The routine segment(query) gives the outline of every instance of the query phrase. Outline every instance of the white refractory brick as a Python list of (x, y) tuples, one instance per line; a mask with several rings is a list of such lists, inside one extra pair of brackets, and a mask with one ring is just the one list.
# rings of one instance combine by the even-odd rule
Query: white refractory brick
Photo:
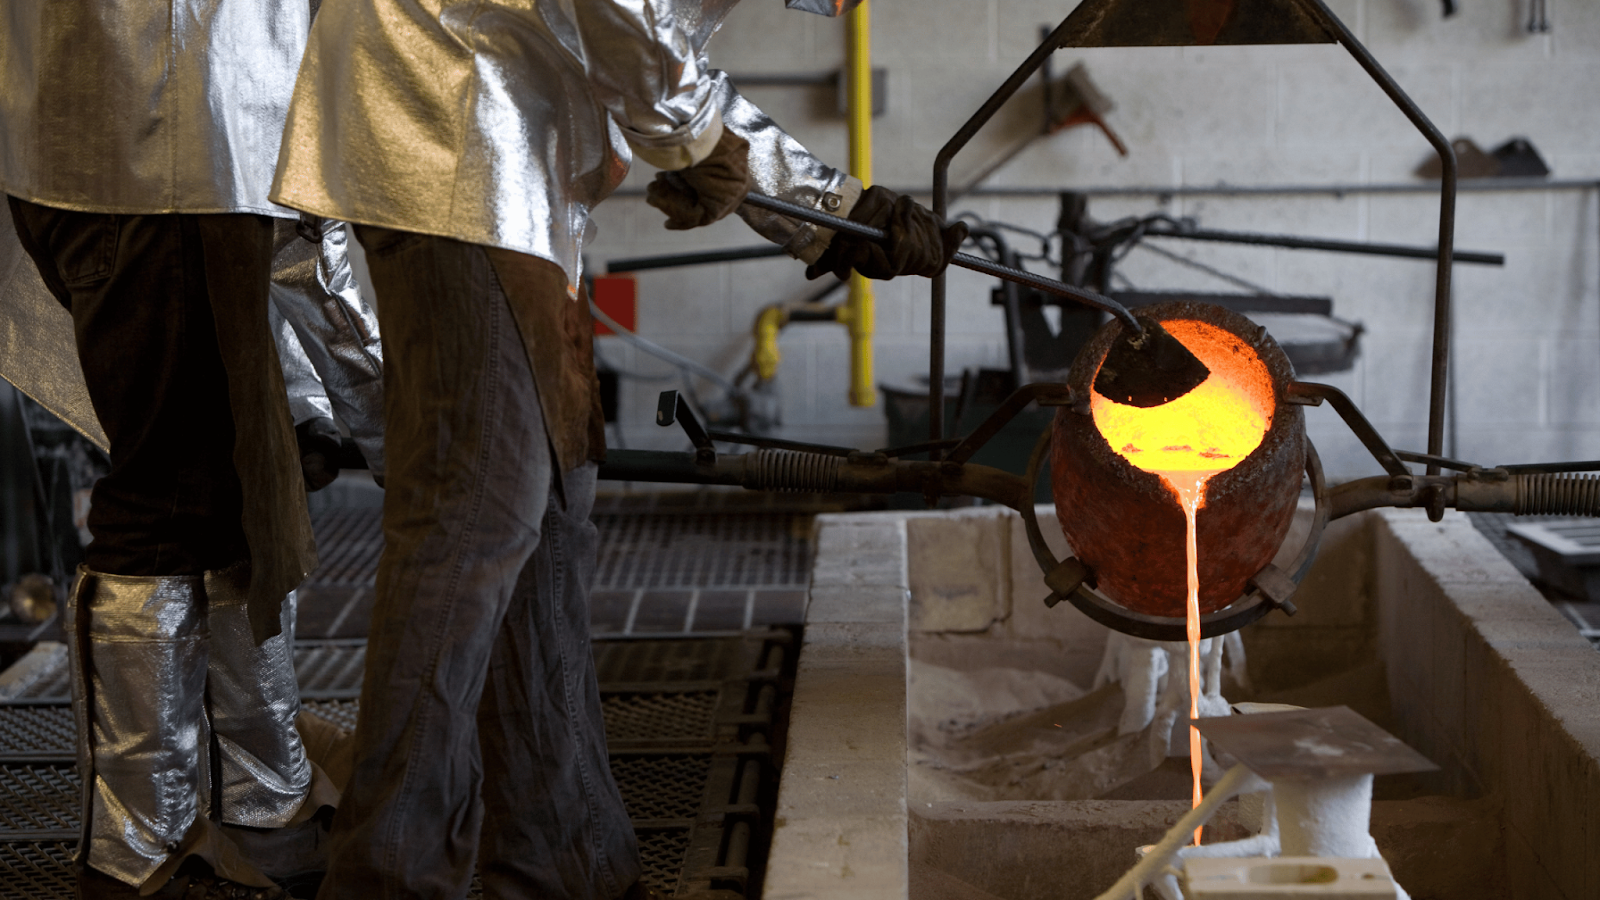
[(1424, 59), (1454, 62), (1461, 60), (1464, 49), (1469, 47), (1485, 60), (1540, 60), (1546, 55), (1548, 37), (1541, 35), (1528, 35), (1520, 27), (1526, 20), (1526, 10), (1509, 8), (1504, 5), (1458, 5), (1458, 12), (1445, 20), (1436, 4), (1401, 4), (1368, 2), (1363, 5), (1367, 20), (1363, 42), (1382, 65), (1392, 65), (1404, 60)]
[[(837, 389), (834, 385), (819, 386), (817, 355), (819, 347), (826, 339), (826, 335), (780, 333), (778, 348), (780, 356), (776, 377), (765, 389), (776, 393), (779, 406), (778, 413), (784, 425), (806, 427), (834, 421), (834, 417), (820, 412), (818, 403), (834, 399), (826, 392)], [(844, 334), (832, 335), (836, 340), (844, 340)], [(808, 437), (802, 440), (816, 440)]]
[[(1287, 152), (1263, 146), (1232, 154), (1186, 154), (1183, 171), (1185, 185), (1199, 187), (1276, 185), (1298, 183), (1333, 184), (1359, 182), (1363, 158), (1358, 150), (1341, 147), (1291, 150)], [(1196, 216), (1204, 227), (1221, 229), (1347, 239), (1358, 238), (1361, 224), (1358, 205), (1321, 195), (1283, 195), (1263, 204), (1260, 197), (1195, 197), (1186, 202), (1185, 214)]]
[[(1360, 358), (1365, 388), (1361, 412), (1373, 423), (1426, 422), (1428, 413), (1431, 357), (1431, 332), (1405, 333), (1370, 331), (1363, 338), (1363, 351)], [(1396, 438), (1379, 423), (1379, 428), (1392, 446), (1398, 446)]]
[[(1182, 290), (1240, 292), (1242, 288), (1181, 260), (1188, 260), (1197, 265), (1224, 272), (1269, 291), (1276, 290), (1274, 251), (1270, 248), (1222, 243), (1152, 239), (1132, 251), (1118, 266), (1118, 272), (1140, 288), (1152, 290)], [(1209, 222), (1202, 218), (1202, 227), (1210, 227)], [(1222, 201), (1221, 206), (1229, 206), (1228, 201)], [(1195, 206), (1211, 206), (1197, 202)]]
[(1547, 345), (1549, 368), (1547, 384), (1549, 421), (1556, 424), (1573, 425), (1600, 425), (1600, 339), (1589, 337), (1575, 337), (1571, 339), (1550, 340)]
[(889, 516), (871, 516), (828, 515), (818, 517), (815, 561), (812, 576), (812, 587), (851, 587), (884, 586), (905, 589), (908, 584), (906, 568), (906, 535), (903, 519)]
[[(1324, 60), (1323, 65), (1282, 65), (1279, 76), (1279, 140), (1287, 149), (1337, 146), (1367, 149), (1415, 145), (1422, 140), (1416, 128), (1375, 81), (1340, 48), (1334, 58)], [(1387, 69), (1402, 89), (1437, 126), (1448, 124), (1438, 120), (1449, 115), (1452, 97), (1451, 65), (1443, 63), (1420, 66), (1397, 66)]]
[(929, 351), (929, 337), (925, 335), (905, 335), (883, 338), (874, 342), (875, 354), (874, 367), (877, 385), (926, 391)]
[(1458, 335), (1465, 337), (1473, 334), (1494, 336), (1555, 334), (1567, 330), (1566, 317), (1545, 312), (1553, 298), (1533, 296), (1530, 291), (1530, 278), (1519, 277), (1530, 269), (1547, 266), (1550, 253), (1530, 250), (1512, 250), (1507, 255), (1507, 265), (1502, 267), (1459, 267), (1452, 281), (1453, 313)]
[(1549, 197), (1541, 192), (1520, 191), (1516, 192), (1468, 192), (1458, 196), (1455, 241), (1460, 248), (1504, 253), (1530, 247), (1537, 248), (1547, 244), (1546, 227)]
[(808, 625), (822, 623), (894, 624), (903, 627), (907, 621), (908, 591), (904, 587), (885, 586), (850, 587), (827, 585), (815, 585), (810, 589), (806, 617)]
[[(842, 23), (802, 14), (782, 8), (780, 4), (744, 3), (736, 6), (726, 19), (711, 45), (712, 63), (730, 72), (796, 72), (838, 65), (842, 57)], [(782, 40), (772, 39), (781, 34)]]
[(1469, 134), (1483, 134), (1489, 151), (1502, 140), (1522, 134), (1532, 139), (1541, 154), (1572, 152), (1593, 152), (1593, 129), (1587, 126), (1600, 118), (1600, 95), (1593, 87), (1600, 82), (1600, 62), (1567, 63), (1555, 61), (1502, 64), (1475, 64), (1461, 68), (1460, 76), (1463, 129)]
[(1550, 35), (1552, 58), (1563, 62), (1588, 61), (1600, 61), (1600, 5), (1580, 2), (1563, 2), (1554, 11), (1557, 15), (1549, 18), (1552, 29)]
[(718, 266), (651, 270), (637, 274), (639, 331), (652, 337), (678, 334), (702, 336), (731, 330), (728, 266)]
[(905, 897), (907, 846), (905, 786), (905, 634), (903, 624), (819, 624), (808, 625), (798, 667), (790, 717), (791, 734), (786, 751), (765, 893), (774, 897)]
[[(990, 304), (991, 291), (1000, 282), (993, 276), (957, 267), (949, 267), (946, 273), (946, 317), (947, 333), (952, 339), (982, 336), (1000, 336), (1004, 334), (1004, 318), (1001, 308)], [(931, 303), (927, 284), (920, 284), (923, 302), (913, 305), (913, 327), (916, 334), (926, 335), (931, 332)]]
[[(1044, 581), (1044, 572), (1031, 550), (1021, 516), (1014, 513), (1008, 517), (1010, 532), (1010, 558), (1011, 576), (1010, 615), (1000, 633), (1011, 641), (1041, 641), (1068, 648), (1068, 652), (1085, 661), (1097, 660), (1111, 630), (1089, 618), (1066, 600), (1048, 608), (1044, 601), (1051, 591)], [(1055, 510), (1049, 506), (1036, 506), (1036, 512), (1041, 533), (1057, 560), (1064, 560), (1073, 554), (1058, 523)]]
[[(1367, 197), (1367, 240), (1380, 243), (1394, 243), (1412, 246), (1437, 247), (1440, 223), (1438, 194), (1425, 194), (1380, 194)], [(1413, 265), (1426, 269), (1432, 261), (1414, 261)], [(1456, 230), (1458, 234), (1464, 224), (1459, 214), (1456, 221)], [(1420, 151), (1412, 166), (1420, 163), (1426, 154)], [(1463, 249), (1491, 249), (1479, 247), (1467, 247), (1463, 244)]]
[[(1373, 321), (1383, 321), (1385, 329), (1421, 333), (1431, 328), (1432, 308), (1431, 295), (1434, 279), (1432, 266), (1418, 262), (1370, 257), (1353, 267), (1346, 255), (1301, 251), (1283, 251), (1275, 256), (1277, 280), (1288, 293), (1328, 296), (1333, 302), (1333, 314), (1342, 319), (1370, 326)], [(1363, 202), (1352, 198), (1338, 203), (1359, 209)], [(1348, 235), (1346, 239), (1365, 240), (1364, 235)]]
[(1219, 148), (1261, 146), (1273, 142), (1276, 128), (1276, 65), (1239, 58), (1199, 64), (1178, 59), (1171, 62), (1141, 60), (1137, 54), (1128, 54), (1116, 63), (1093, 67), (1099, 85), (1099, 71), (1107, 72), (1103, 87), (1112, 97), (1126, 97), (1126, 105), (1118, 108), (1118, 119), (1140, 143), (1203, 149), (1212, 154)]
[(910, 518), (906, 521), (907, 561), (911, 592), (910, 629), (919, 632), (971, 632), (984, 630), (1005, 614), (1004, 601), (1009, 592), (1007, 557), (1007, 526), (1005, 510), (986, 508), (960, 515)]
[(1418, 510), (1394, 510), (1385, 512), (1384, 521), (1394, 537), (1429, 573), (1429, 577), (1443, 584), (1471, 584), (1492, 583), (1522, 592), (1519, 596), (1528, 597), (1526, 580), (1485, 538), (1472, 528), (1465, 514), (1447, 511), (1442, 522), (1432, 522)]
[(1472, 398), (1470, 403), (1457, 399), (1456, 410), (1462, 425), (1536, 426), (1544, 423), (1544, 398), (1541, 360), (1542, 340), (1462, 335), (1454, 341), (1451, 349), (1452, 367), (1461, 398)]
[(991, 19), (987, 3), (960, 2), (939, 4), (939, 10), (931, 10), (923, 4), (886, 4), (872, 8), (875, 60), (878, 64), (897, 67), (926, 66), (930, 48), (940, 48), (942, 68), (959, 70), (981, 64), (993, 64), (990, 54)]

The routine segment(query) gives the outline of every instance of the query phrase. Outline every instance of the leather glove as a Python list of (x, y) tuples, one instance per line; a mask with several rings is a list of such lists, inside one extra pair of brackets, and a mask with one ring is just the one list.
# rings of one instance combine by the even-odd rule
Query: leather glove
[(700, 162), (681, 170), (659, 172), (647, 189), (647, 202), (667, 214), (666, 229), (685, 230), (710, 224), (729, 214), (743, 202), (749, 188), (748, 142), (730, 130), (725, 128), (712, 152)]
[(316, 417), (294, 426), (299, 450), (302, 472), (308, 492), (314, 492), (332, 483), (338, 476), (341, 441), (338, 429), (333, 420), (325, 417)]
[(931, 211), (908, 197), (875, 185), (865, 190), (848, 216), (851, 220), (887, 231), (888, 240), (880, 242), (839, 232), (834, 235), (825, 251), (806, 271), (807, 279), (815, 279), (828, 272), (845, 281), (853, 270), (868, 278), (884, 280), (903, 275), (937, 276), (944, 270), (967, 236), (968, 228), (964, 222), (942, 223)]

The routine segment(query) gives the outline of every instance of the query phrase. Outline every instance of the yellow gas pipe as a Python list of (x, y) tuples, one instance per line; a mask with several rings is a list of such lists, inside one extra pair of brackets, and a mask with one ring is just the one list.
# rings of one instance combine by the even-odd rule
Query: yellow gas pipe
[[(850, 171), (866, 185), (872, 184), (872, 152), (871, 133), (873, 108), (869, 10), (870, 0), (864, 0), (847, 17), (847, 50), (849, 162)], [(848, 300), (837, 316), (848, 329), (851, 347), (851, 373), (850, 404), (857, 407), (875, 406), (876, 394), (874, 382), (872, 341), (875, 330), (875, 310), (873, 290), (869, 281), (854, 271), (850, 279)]]
[[(872, 89), (868, 0), (864, 1), (847, 16), (847, 58), (844, 76), (847, 80), (847, 110), (850, 172), (867, 185), (871, 184), (872, 149), (871, 145)], [(828, 309), (834, 319), (847, 328), (850, 341), (851, 376), (849, 402), (855, 407), (873, 407), (876, 401), (872, 341), (875, 330), (874, 296), (870, 280), (852, 271), (847, 301)], [(781, 356), (778, 346), (779, 331), (790, 322), (790, 307), (776, 303), (762, 309), (754, 322), (754, 343), (751, 364), (758, 378), (764, 382), (776, 376)]]
[(776, 376), (781, 357), (778, 345), (779, 332), (788, 322), (787, 310), (780, 304), (773, 304), (762, 309), (755, 320), (754, 331), (755, 345), (752, 355), (751, 364), (759, 381), (769, 381)]

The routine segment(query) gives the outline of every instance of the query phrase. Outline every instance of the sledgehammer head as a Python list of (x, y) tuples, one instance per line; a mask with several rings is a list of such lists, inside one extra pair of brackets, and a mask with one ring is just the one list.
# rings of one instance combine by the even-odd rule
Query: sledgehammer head
[(1153, 319), (1138, 315), (1137, 320), (1143, 329), (1142, 333), (1129, 335), (1126, 330), (1117, 337), (1098, 370), (1093, 387), (1100, 394), (1117, 403), (1142, 408), (1158, 406), (1185, 395), (1208, 378), (1210, 370), (1182, 344)]

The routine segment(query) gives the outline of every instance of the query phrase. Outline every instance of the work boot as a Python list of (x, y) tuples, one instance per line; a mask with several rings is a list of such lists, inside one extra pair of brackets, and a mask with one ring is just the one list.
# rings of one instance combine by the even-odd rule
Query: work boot
[(283, 827), (268, 829), (254, 829), (235, 826), (223, 826), (223, 831), (251, 863), (295, 897), (314, 896), (327, 870), (329, 849), (328, 835), (332, 809), (325, 809), (308, 820)]
[(630, 886), (619, 900), (669, 900), (670, 895), (666, 892), (648, 884), (641, 879)]
[(202, 860), (190, 858), (179, 868), (179, 872), (151, 893), (141, 895), (141, 887), (127, 884), (116, 878), (85, 866), (79, 866), (76, 874), (75, 895), (78, 900), (140, 900), (141, 896), (149, 900), (293, 900), (289, 893), (278, 887), (251, 887), (219, 877)]

